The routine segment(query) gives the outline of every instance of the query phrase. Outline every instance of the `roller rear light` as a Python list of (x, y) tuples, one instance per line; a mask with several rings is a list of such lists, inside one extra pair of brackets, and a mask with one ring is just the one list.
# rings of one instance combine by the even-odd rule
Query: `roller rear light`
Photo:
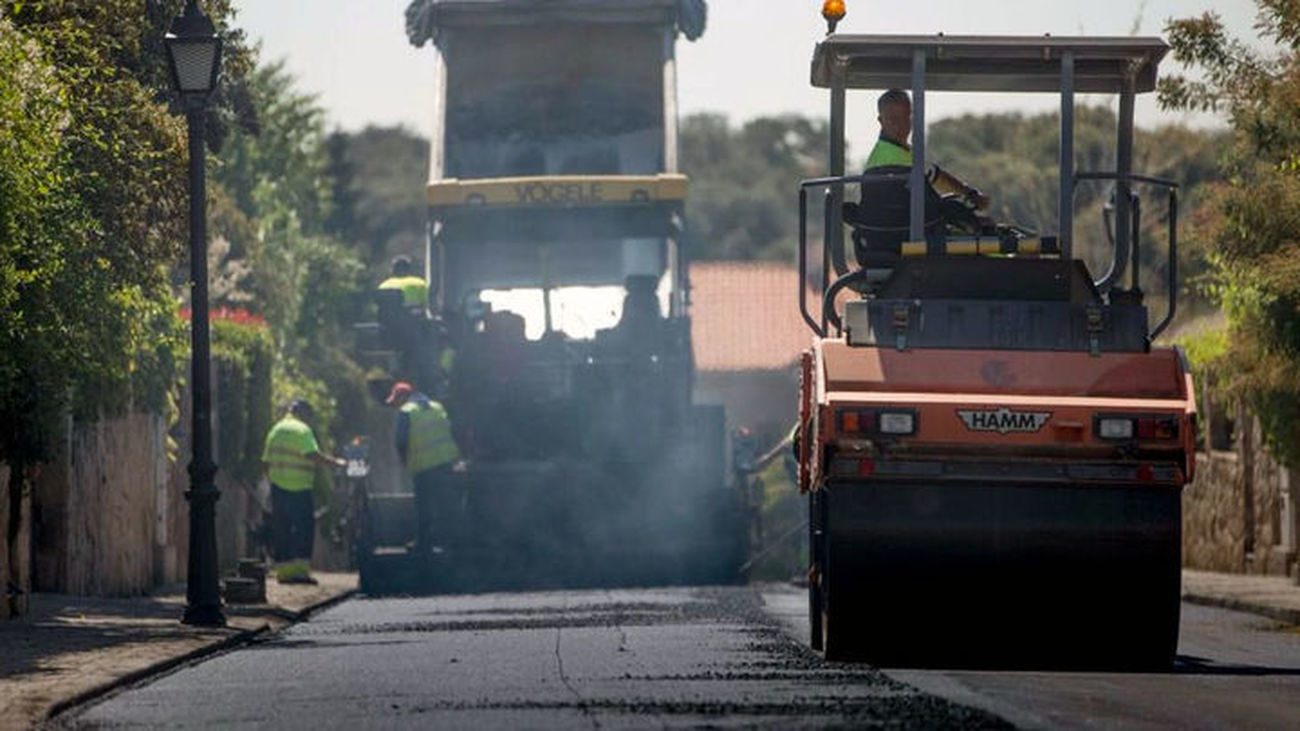
[(1167, 415), (1152, 416), (1130, 415), (1098, 415), (1094, 421), (1094, 434), (1101, 439), (1111, 441), (1125, 441), (1140, 440), (1147, 441), (1176, 440), (1179, 435), (1179, 417)]
[(1154, 439), (1167, 440), (1178, 439), (1178, 420), (1173, 417), (1159, 417), (1157, 418), (1138, 418), (1137, 423), (1138, 439)]
[(894, 412), (883, 412), (879, 414), (879, 426), (881, 433), (892, 435), (913, 435), (916, 431), (916, 417), (914, 412)]
[(845, 436), (871, 436), (875, 435), (896, 436), (909, 436), (917, 433), (918, 418), (915, 410), (901, 409), (840, 409), (837, 413), (837, 426), (840, 433)]
[(1132, 438), (1134, 433), (1134, 424), (1132, 419), (1126, 418), (1099, 418), (1097, 422), (1097, 434), (1100, 438), (1110, 440), (1127, 440)]

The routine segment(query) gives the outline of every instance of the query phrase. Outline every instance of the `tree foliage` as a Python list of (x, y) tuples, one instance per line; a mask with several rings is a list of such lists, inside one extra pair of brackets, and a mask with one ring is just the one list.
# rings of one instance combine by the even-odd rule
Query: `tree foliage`
[[(692, 178), (687, 211), (687, 237), (696, 258), (793, 260), (797, 235), (797, 181), (826, 174), (826, 123), (795, 116), (756, 119), (739, 127), (730, 126), (722, 115), (704, 114), (684, 118), (681, 128), (682, 170)], [(1058, 173), (1059, 115), (1004, 113), (960, 116), (934, 122), (928, 132), (928, 157), (991, 195), (993, 218), (1049, 233), (1055, 232), (1058, 215)], [(1194, 199), (1201, 184), (1216, 177), (1220, 134), (1173, 126), (1137, 132), (1135, 168), (1144, 173), (1178, 180)], [(1076, 167), (1080, 170), (1114, 170), (1117, 119), (1108, 108), (1081, 106), (1076, 115)], [(1102, 207), (1108, 198), (1109, 187), (1081, 184), (1076, 197), (1076, 240), (1079, 252), (1097, 269), (1107, 265), (1111, 249), (1102, 226)], [(1147, 195), (1144, 220), (1143, 289), (1158, 294), (1166, 289), (1165, 207), (1161, 197)], [(810, 239), (819, 241), (821, 217), (815, 196), (810, 202)], [(1184, 257), (1180, 268), (1194, 277), (1201, 267), (1196, 257)], [(872, 140), (855, 148), (865, 152)]]
[(423, 192), (429, 166), (429, 141), (401, 127), (371, 127), (356, 133), (338, 131), (331, 134), (327, 144), (329, 152), (329, 176), (333, 184), (332, 196), (335, 204), (328, 226), (332, 233), (361, 255), (368, 267), (369, 281), (378, 281), (388, 276), (391, 257), (401, 254), (419, 259), (423, 256), (427, 201)]
[[(990, 213), (994, 218), (1046, 233), (1056, 233), (1059, 213), (1059, 113), (1029, 115), (1008, 113), (955, 117), (933, 123), (928, 138), (928, 158), (970, 182), (992, 197)], [(1185, 207), (1204, 196), (1204, 184), (1218, 178), (1218, 159), (1224, 134), (1213, 131), (1198, 131), (1179, 126), (1165, 126), (1152, 130), (1135, 130), (1134, 171), (1179, 182)], [(1075, 254), (1088, 262), (1094, 276), (1100, 277), (1114, 257), (1102, 209), (1110, 200), (1113, 184), (1081, 183), (1075, 191)], [(1141, 262), (1143, 290), (1161, 298), (1167, 289), (1167, 199), (1161, 189), (1139, 185), (1143, 205)], [(1116, 168), (1117, 115), (1107, 107), (1079, 106), (1075, 120), (1075, 168), (1079, 171), (1108, 171)], [(1196, 252), (1183, 252), (1178, 265), (1183, 282), (1197, 282), (1205, 266)], [(1200, 295), (1195, 286), (1184, 286), (1179, 296), (1199, 306)]]
[(789, 259), (794, 255), (798, 223), (795, 205), (798, 180), (819, 175), (824, 166), (827, 123), (793, 115), (756, 119), (734, 129), (725, 116), (717, 114), (696, 114), (681, 120), (681, 170), (691, 177), (691, 191), (687, 206), (686, 242), (695, 259)]
[(1227, 34), (1219, 17), (1213, 13), (1169, 23), (1168, 32), (1177, 59), (1203, 71), (1203, 78), (1170, 77), (1161, 84), (1161, 101), (1171, 108), (1217, 110), (1225, 113), (1231, 124), (1231, 136), (1223, 162), (1223, 182), (1214, 185), (1206, 203), (1197, 211), (1194, 241), (1210, 262), (1209, 291), (1227, 314), (1230, 347), (1216, 364), (1221, 383), (1253, 406), (1276, 453), (1292, 466), (1300, 464), (1300, 178), (1300, 4), (1287, 0), (1258, 0), (1260, 36), (1276, 45), (1276, 53), (1260, 53)]
[[(308, 398), (313, 404), (325, 436), (357, 421), (355, 392), (361, 388), (361, 376), (348, 354), (351, 327), (363, 286), (361, 257), (331, 234), (330, 224), (335, 208), (332, 195), (335, 186), (329, 175), (330, 156), (323, 112), (315, 98), (298, 90), (281, 62), (257, 66), (247, 77), (248, 98), (256, 128), (233, 128), (213, 169), (213, 223), (221, 240), (213, 250), (221, 255), (213, 262), (217, 280), (225, 284), (216, 303), (249, 307), (265, 318), (275, 342), (275, 401), (282, 404), (294, 398)], [(338, 397), (354, 406), (340, 415)]]
[[(183, 126), (166, 107), (169, 85), (160, 40), (181, 1), (102, 0), (94, 3), (50, 0), (0, 3), (0, 184), (0, 392), (0, 460), (20, 463), (41, 460), (58, 421), (68, 411), (81, 418), (116, 412), (130, 406), (167, 409), (183, 339), (167, 274), (180, 255), (186, 232)], [(228, 75), (236, 79), (248, 52), (234, 32), (228, 38)], [(209, 9), (222, 25), (231, 12), (227, 0), (215, 0)]]

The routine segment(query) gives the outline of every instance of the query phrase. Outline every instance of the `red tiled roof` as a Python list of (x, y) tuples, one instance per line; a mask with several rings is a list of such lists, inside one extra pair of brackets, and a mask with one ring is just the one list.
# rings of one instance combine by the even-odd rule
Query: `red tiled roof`
[[(692, 303), (691, 313), (695, 362), (699, 371), (728, 372), (782, 369), (796, 362), (800, 353), (810, 346), (812, 334), (800, 316), (797, 294), (798, 271), (794, 266), (765, 262), (700, 262), (691, 265)], [(810, 307), (815, 307), (815, 297), (810, 294)]]

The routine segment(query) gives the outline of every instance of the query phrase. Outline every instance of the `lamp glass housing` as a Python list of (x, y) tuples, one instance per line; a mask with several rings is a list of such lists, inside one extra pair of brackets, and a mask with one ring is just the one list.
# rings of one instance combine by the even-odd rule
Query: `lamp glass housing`
[(178, 91), (183, 94), (211, 92), (215, 87), (220, 50), (220, 39), (213, 37), (192, 39), (170, 36), (165, 40), (174, 80)]

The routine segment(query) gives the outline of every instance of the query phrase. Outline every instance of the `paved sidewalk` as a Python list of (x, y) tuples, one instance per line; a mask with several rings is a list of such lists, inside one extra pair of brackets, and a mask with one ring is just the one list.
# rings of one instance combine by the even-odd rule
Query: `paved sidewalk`
[(1300, 587), (1291, 579), (1283, 577), (1225, 574), (1184, 569), (1183, 574), (1183, 599), (1188, 602), (1237, 610), (1263, 615), (1290, 624), (1300, 626)]
[(228, 629), (191, 628), (178, 622), (184, 606), (184, 586), (172, 587), (152, 596), (123, 599), (108, 599), (34, 594), (30, 614), (14, 621), (0, 621), (0, 731), (29, 728), (75, 701), (104, 688), (234, 644), (256, 633), (275, 631), (305, 616), (312, 608), (353, 593), (358, 585), (356, 573), (314, 573), (318, 585), (281, 585), (272, 578), (267, 583), (268, 605), (227, 606)]

